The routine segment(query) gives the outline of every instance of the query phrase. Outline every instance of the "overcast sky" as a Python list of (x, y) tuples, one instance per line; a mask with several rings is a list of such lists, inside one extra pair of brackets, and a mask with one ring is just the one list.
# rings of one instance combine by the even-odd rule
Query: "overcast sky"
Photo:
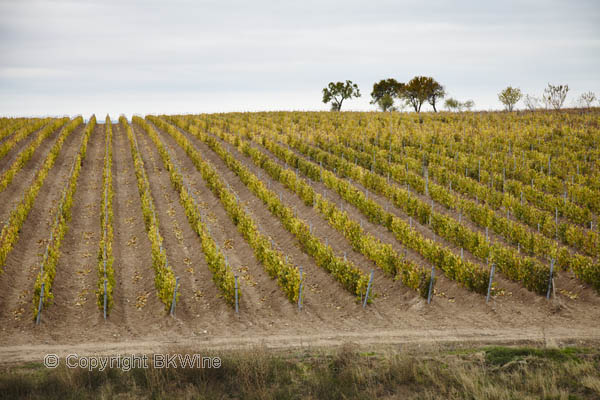
[(450, 95), (461, 100), (474, 99), (477, 109), (501, 108), (496, 94), (507, 85), (519, 86), (525, 93), (540, 95), (547, 83), (567, 83), (571, 89), (567, 101), (568, 106), (582, 91), (600, 92), (600, 1), (424, 1), (264, 1), (10, 1), (0, 0), (0, 115), (70, 115), (95, 113), (99, 116), (139, 113), (186, 113), (269, 110), (323, 110), (321, 89), (330, 81), (350, 79), (359, 85), (363, 97), (345, 103), (343, 109), (374, 110), (369, 97), (374, 81), (390, 77), (405, 82), (415, 75), (431, 75), (444, 85)]

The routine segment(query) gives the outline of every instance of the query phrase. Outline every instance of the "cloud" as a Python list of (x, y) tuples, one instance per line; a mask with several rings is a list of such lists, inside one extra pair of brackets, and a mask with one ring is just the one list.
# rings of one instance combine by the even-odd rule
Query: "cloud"
[(164, 109), (173, 110), (173, 105), (195, 112), (252, 109), (328, 109), (321, 101), (321, 90), (329, 81), (351, 79), (360, 85), (364, 97), (347, 103), (347, 108), (370, 109), (368, 94), (374, 81), (388, 77), (405, 81), (418, 74), (432, 75), (446, 86), (449, 93), (461, 99), (473, 98), (478, 108), (499, 108), (496, 93), (508, 84), (519, 86), (526, 92), (540, 93), (548, 82), (569, 83), (574, 93), (590, 90), (600, 92), (597, 64), (600, 59), (600, 6), (594, 1), (562, 2), (558, 1), (460, 2), (431, 1), (423, 4), (404, 1), (310, 1), (301, 2), (245, 1), (131, 1), (127, 2), (105, 1), (16, 1), (0, 2), (0, 111), (10, 114), (60, 113), (59, 105), (69, 112), (102, 112), (119, 105), (121, 112), (155, 112), (163, 102)]

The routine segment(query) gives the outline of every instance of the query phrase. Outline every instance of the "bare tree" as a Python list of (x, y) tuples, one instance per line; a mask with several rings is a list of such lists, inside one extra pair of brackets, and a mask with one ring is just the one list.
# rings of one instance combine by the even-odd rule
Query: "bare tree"
[(581, 94), (578, 100), (578, 104), (582, 107), (591, 108), (593, 103), (597, 100), (596, 96), (592, 91)]
[(464, 102), (463, 101), (462, 106), (468, 111), (472, 111), (473, 107), (474, 109), (475, 104), (473, 100), (468, 100)]
[(525, 94), (524, 101), (525, 105), (528, 110), (533, 111), (539, 108), (540, 104), (540, 100), (539, 98), (532, 95), (527, 94), (526, 96)]
[(513, 109), (515, 104), (522, 98), (522, 94), (520, 89), (509, 86), (497, 95), (499, 99), (505, 106), (510, 113)]
[(543, 100), (547, 107), (551, 107), (559, 111), (562, 107), (566, 98), (569, 89), (568, 85), (559, 85), (555, 86), (548, 83), (548, 87), (544, 91)]

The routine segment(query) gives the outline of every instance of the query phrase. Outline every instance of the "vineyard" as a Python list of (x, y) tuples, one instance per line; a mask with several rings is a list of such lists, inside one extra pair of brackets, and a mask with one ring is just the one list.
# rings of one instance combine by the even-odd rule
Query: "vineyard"
[(498, 340), (536, 340), (540, 338), (597, 339), (600, 328), (600, 111), (499, 113), (438, 113), (434, 114), (285, 112), (150, 116), (101, 120), (77, 118), (0, 118), (0, 320), (4, 345), (187, 338), (253, 340), (270, 334), (295, 343), (305, 337), (361, 337), (391, 342), (399, 337), (469, 340), (492, 337)]

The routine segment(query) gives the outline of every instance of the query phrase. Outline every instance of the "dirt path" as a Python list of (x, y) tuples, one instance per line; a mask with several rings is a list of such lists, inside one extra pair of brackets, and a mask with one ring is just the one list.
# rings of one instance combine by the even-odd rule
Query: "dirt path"
[(57, 354), (60, 358), (60, 363), (64, 363), (64, 358), (70, 354), (99, 356), (166, 353), (171, 354), (194, 353), (202, 355), (215, 350), (249, 349), (256, 348), (287, 351), (300, 351), (306, 349), (337, 347), (349, 343), (368, 349), (384, 349), (392, 347), (407, 352), (418, 350), (440, 350), (444, 348), (464, 348), (491, 345), (530, 345), (553, 347), (561, 345), (580, 346), (600, 346), (600, 337), (597, 332), (593, 333), (562, 328), (544, 330), (536, 329), (475, 330), (466, 328), (449, 330), (437, 329), (425, 330), (383, 330), (375, 332), (362, 331), (346, 333), (332, 331), (309, 335), (250, 335), (234, 337), (226, 335), (216, 337), (212, 336), (180, 338), (168, 341), (155, 341), (89, 342), (80, 344), (58, 345), (27, 345), (0, 347), (0, 365), (28, 362), (42, 362), (46, 354)]
[(12, 251), (9, 255), (4, 273), (0, 277), (0, 322), (3, 332), (23, 330), (23, 334), (34, 338), (38, 331), (32, 328), (32, 289), (49, 237), (49, 233), (54, 221), (55, 212), (80, 144), (84, 127), (80, 126), (73, 132), (66, 139), (53, 167), (50, 171), (30, 213), (22, 228), (19, 239)]

